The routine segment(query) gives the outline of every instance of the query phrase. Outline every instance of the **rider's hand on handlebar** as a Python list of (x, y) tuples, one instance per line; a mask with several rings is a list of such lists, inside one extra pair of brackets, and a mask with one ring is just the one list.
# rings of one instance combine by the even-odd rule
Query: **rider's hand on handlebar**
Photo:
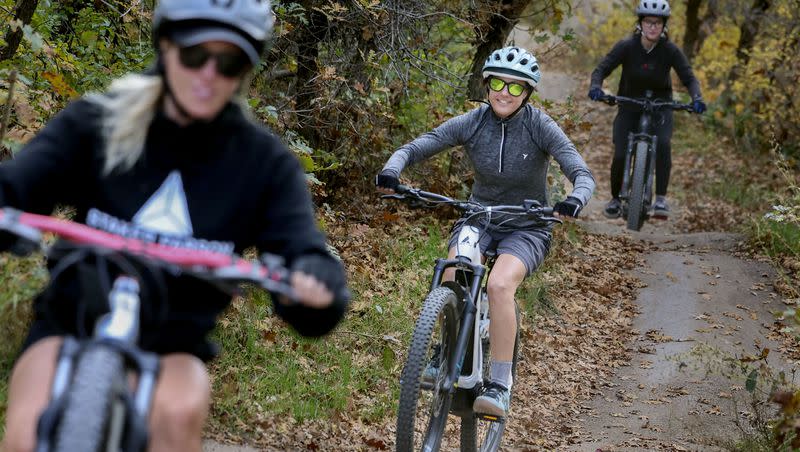
[(296, 258), (292, 266), (292, 273), (290, 277), (290, 281), (295, 294), (297, 303), (310, 307), (321, 309), (330, 306), (334, 300), (342, 298), (349, 298), (345, 283), (345, 276), (342, 268), (332, 257), (315, 254), (307, 254)]
[(705, 103), (704, 103), (702, 99), (698, 98), (699, 99), (695, 99), (692, 103), (692, 109), (694, 113), (700, 114), (704, 113), (707, 109), (707, 107)]
[(569, 196), (564, 200), (556, 203), (553, 207), (554, 213), (557, 217), (566, 216), (573, 217), (577, 218), (579, 213), (583, 207), (581, 201), (574, 197)]
[(396, 177), (390, 174), (382, 172), (376, 176), (376, 186), (377, 190), (385, 194), (394, 194), (399, 184), (399, 179)]
[(596, 101), (603, 97), (604, 93), (602, 89), (597, 87), (595, 87), (590, 89), (588, 96), (591, 100)]
[(38, 243), (34, 243), (8, 231), (0, 230), (0, 252), (4, 252), (7, 251), (12, 253), (17, 256), (24, 257), (29, 255), (38, 249)]

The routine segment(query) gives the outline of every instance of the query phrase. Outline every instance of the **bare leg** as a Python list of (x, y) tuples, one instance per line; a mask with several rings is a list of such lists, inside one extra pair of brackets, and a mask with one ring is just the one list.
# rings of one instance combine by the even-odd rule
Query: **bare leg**
[(516, 334), (516, 315), (514, 301), (515, 292), (523, 280), (526, 274), (525, 264), (515, 256), (508, 254), (501, 254), (497, 259), (489, 275), (488, 288), (491, 321), (490, 326), (491, 357), (493, 361), (503, 361), (508, 362), (513, 360), (513, 350)]
[(63, 338), (54, 336), (43, 339), (35, 343), (25, 351), (15, 365), (10, 379), (7, 411), (6, 418), (5, 437), (0, 449), (5, 452), (28, 452), (34, 450), (36, 441), (36, 428), (39, 417), (46, 407), (50, 399), (50, 391), (57, 358)]
[(163, 356), (161, 360), (161, 370), (156, 388), (152, 413), (150, 421), (151, 438), (149, 452), (173, 451), (200, 452), (202, 447), (202, 430), (209, 411), (210, 397), (210, 380), (203, 362), (194, 356), (182, 352)]

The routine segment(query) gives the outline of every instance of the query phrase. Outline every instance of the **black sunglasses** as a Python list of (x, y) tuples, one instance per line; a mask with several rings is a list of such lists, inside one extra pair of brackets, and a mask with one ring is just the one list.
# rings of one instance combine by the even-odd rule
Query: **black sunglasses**
[(186, 68), (197, 69), (203, 67), (210, 58), (214, 58), (216, 71), (223, 76), (231, 78), (239, 76), (245, 72), (250, 66), (250, 60), (242, 51), (212, 52), (205, 48), (202, 44), (186, 47), (179, 47), (179, 60)]

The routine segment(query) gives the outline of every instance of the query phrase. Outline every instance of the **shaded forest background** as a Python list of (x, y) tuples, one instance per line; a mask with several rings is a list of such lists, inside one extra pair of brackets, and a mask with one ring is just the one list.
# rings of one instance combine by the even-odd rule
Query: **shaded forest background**
[[(305, 0), (275, 2), (274, 9), (278, 19), (274, 39), (254, 77), (247, 97), (255, 115), (279, 133), (304, 162), (318, 186), (317, 194), (323, 197), (365, 188), (392, 148), (443, 119), (472, 106), (466, 100), (483, 98), (478, 74), (483, 61), (492, 49), (502, 46), (513, 27), (521, 21), (543, 44), (583, 46), (589, 57), (574, 69), (585, 72), (620, 38), (619, 33), (602, 31), (633, 29), (633, 2), (608, 2), (586, 14), (584, 22), (606, 40), (578, 43), (569, 31), (558, 33), (562, 21), (575, 14), (576, 0), (431, 1), (409, 0), (380, 1), (374, 0), (333, 1)], [(0, 96), (7, 98), (12, 71), (18, 71), (13, 98), (5, 110), (3, 146), (15, 152), (45, 120), (74, 96), (105, 87), (113, 77), (146, 67), (153, 57), (149, 33), (153, 1), (87, 0), (42, 1), (36, 0), (1, 0), (0, 7), (4, 25), (0, 35)], [(688, 0), (673, 2), (670, 37), (679, 43), (692, 60), (716, 119), (731, 129), (744, 147), (758, 151), (780, 145), (784, 154), (796, 158), (800, 141), (800, 99), (796, 86), (799, 69), (800, 5), (799, 0)], [(542, 56), (545, 77), (551, 60)]]

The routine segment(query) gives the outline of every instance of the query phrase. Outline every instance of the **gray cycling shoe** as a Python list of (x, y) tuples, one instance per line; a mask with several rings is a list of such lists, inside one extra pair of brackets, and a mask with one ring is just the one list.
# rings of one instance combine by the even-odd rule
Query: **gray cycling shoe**
[(608, 218), (619, 218), (622, 212), (622, 206), (621, 202), (619, 198), (614, 198), (607, 203), (605, 208), (603, 212), (604, 216)]
[(664, 220), (669, 218), (670, 214), (670, 209), (668, 204), (665, 200), (657, 201), (653, 205), (652, 217), (656, 219), (660, 219)]
[(476, 413), (504, 417), (508, 414), (510, 402), (510, 389), (496, 382), (490, 382), (484, 388), (481, 395), (475, 399), (472, 410)]

